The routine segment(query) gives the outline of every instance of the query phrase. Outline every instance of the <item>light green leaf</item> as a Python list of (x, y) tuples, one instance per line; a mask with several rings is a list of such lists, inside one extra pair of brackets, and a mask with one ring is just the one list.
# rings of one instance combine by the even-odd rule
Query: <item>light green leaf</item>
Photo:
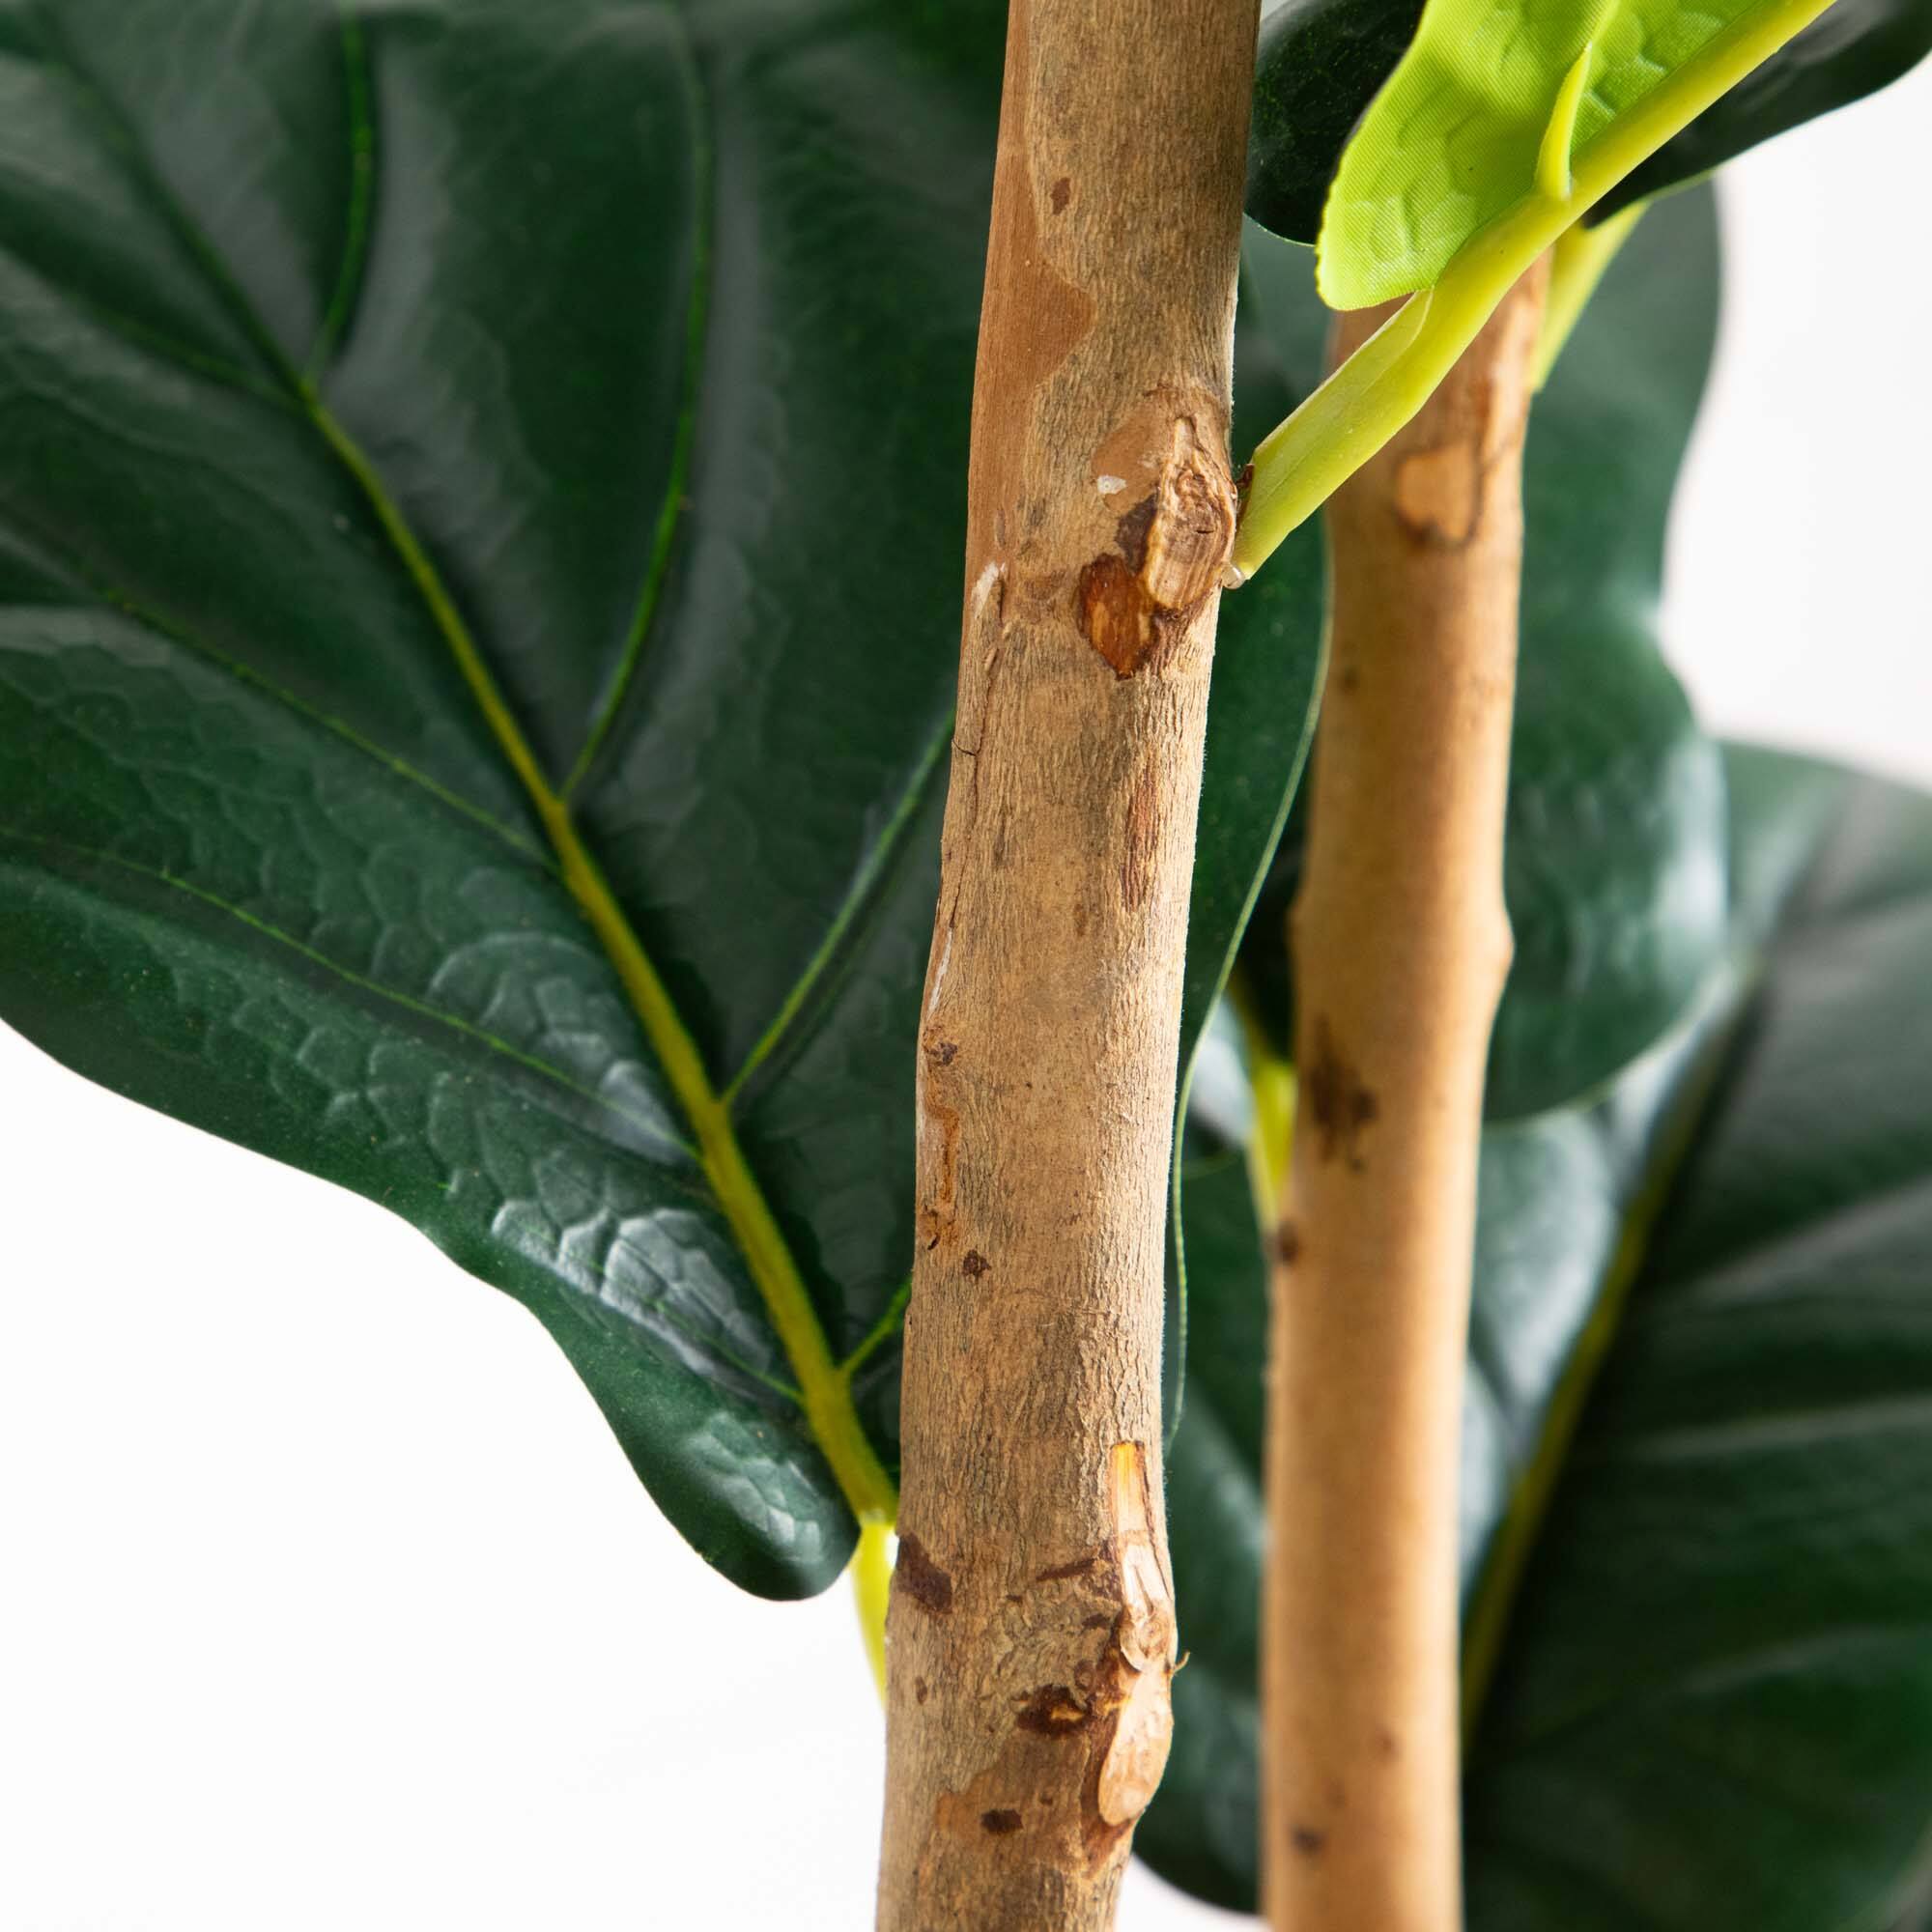
[(1343, 155), (1325, 207), (1318, 252), (1321, 293), (1336, 308), (1361, 307), (1432, 287), (1475, 236), (1532, 201), (1572, 218), (1822, 11), (1828, 0), (1428, 0), (1414, 42), (1367, 112)]

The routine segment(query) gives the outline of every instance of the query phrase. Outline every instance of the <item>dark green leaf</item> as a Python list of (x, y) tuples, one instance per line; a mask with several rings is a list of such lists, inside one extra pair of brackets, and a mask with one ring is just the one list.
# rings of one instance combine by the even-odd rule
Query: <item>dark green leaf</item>
[[(819, 1588), (842, 1565), (853, 1523), (795, 1394), (803, 1370), (768, 1313), (773, 1286), (831, 1365), (853, 1357), (892, 1304), (910, 1254), (909, 1049), (929, 916), (956, 637), (967, 409), (1001, 34), (995, 9), (668, 8), (620, 0), (449, 0), (409, 8), (67, 0), (0, 8), (0, 1011), (91, 1078), (384, 1201), (540, 1316), (584, 1375), (645, 1479), (693, 1543), (737, 1580), (773, 1595)], [(701, 1151), (691, 1096), (721, 1101)], [(750, 1265), (766, 1205), (780, 1236)]]
[[(930, 923), (956, 651), (967, 427), (1005, 16), (993, 0), (729, 0), (681, 11), (646, 0), (424, 0), (420, 3), (0, 0), (0, 1014), (90, 1078), (384, 1202), (537, 1314), (582, 1373), (643, 1477), (687, 1536), (730, 1577), (774, 1596), (822, 1587), (851, 1547), (851, 1465), (888, 1494), (895, 1451), (896, 1320), (912, 1244), (911, 1055)], [(1190, 1026), (1205, 1021), (1282, 809), (1314, 679), (1317, 586), (1288, 570), (1226, 621), (1188, 978)]]
[(1592, 213), (1598, 220), (1622, 207), (1690, 181), (1768, 139), (1879, 90), (1904, 74), (1932, 49), (1932, 0), (1838, 0), (1823, 14), (1637, 168)]
[[(1932, 953), (1932, 799), (1773, 753), (1733, 753), (1735, 967), (1715, 975), (1700, 1009), (1589, 1105), (1487, 1130), (1463, 1465), (1466, 1662), (1479, 1698), (1489, 1643), (1504, 1642), (1466, 1776), (1469, 1924), (1483, 1932), (1572, 1925), (1606, 1932), (1744, 1923), (1787, 1932), (1890, 1922), (1913, 1881), (1932, 1809), (1932, 1036), (1924, 1005)], [(1192, 1400), (1170, 1463), (1170, 1512), (1190, 1666), (1176, 1682), (1177, 1753), (1137, 1842), (1155, 1866), (1201, 1894), (1236, 1907), (1253, 1903), (1263, 1262), (1241, 1162), (1225, 1154), (1189, 1186)]]
[[(1263, 1332), (1267, 1279), (1244, 1161), (1229, 1153), (1189, 1180), (1186, 1196), (1190, 1269), (1189, 1402), (1169, 1463), (1170, 1524), (1190, 1667), (1176, 1679), (1176, 1749), (1161, 1793), (1137, 1833), (1137, 1848), (1165, 1875), (1224, 1905), (1251, 1907), (1255, 1889), (1258, 1625)], [(1483, 1146), (1469, 1391), (1463, 1425), (1462, 1533), (1465, 1588), (1482, 1574), (1509, 1503), (1532, 1463), (1566, 1367), (1590, 1322), (1630, 1216), (1654, 1185), (1736, 997), (1739, 976), (1728, 967), (1715, 974), (1697, 1011), (1620, 1076), (1598, 1101), (1488, 1128)]]
[[(1532, 414), (1524, 481), (1526, 530), (1520, 671), (1506, 849), (1506, 893), (1518, 951), (1493, 1038), (1486, 1104), (1492, 1120), (1527, 1114), (1587, 1092), (1658, 1037), (1685, 1007), (1723, 942), (1723, 805), (1716, 758), (1656, 645), (1663, 538), (1671, 493), (1709, 365), (1717, 323), (1718, 265), (1714, 209), (1708, 190), (1657, 210), (1638, 226), (1573, 336)], [(1303, 372), (1319, 366), (1321, 314), (1304, 255), (1255, 235), (1258, 312)], [(1289, 1012), (1284, 916), (1298, 875), (1302, 824), (1295, 820), (1243, 948), (1243, 965), (1283, 1025)]]
[[(1485, 1928), (1753, 1925), (1774, 1932), (1885, 1923), (1913, 1877), (1932, 1812), (1932, 800), (1872, 780), (1840, 783), (1810, 867), (1770, 946), (1765, 984), (1711, 1118), (1685, 1168), (1578, 1433), (1508, 1634), (1507, 1649), (1468, 1766), (1471, 1923)], [(1813, 821), (1829, 776), (1796, 761), (1746, 753), (1739, 845)]]
[(1160, 1789), (1136, 1830), (1135, 1849), (1158, 1873), (1199, 1896), (1237, 1910), (1253, 1910), (1257, 1894), (1259, 1605), (1264, 1525), (1260, 1489), (1267, 1283), (1247, 1163), (1239, 1150), (1190, 1161), (1183, 1182), (1188, 1258), (1187, 1402), (1165, 1465), (1167, 1515), (1187, 1664), (1172, 1680), (1175, 1723), (1171, 1752)]
[[(1223, 600), (1212, 686), (1193, 882), (1182, 1010), (1179, 1118), (1185, 1120), (1199, 1052), (1297, 788), (1314, 725), (1322, 659), (1323, 554), (1319, 527), (1311, 523), (1293, 534), (1255, 582)], [(1273, 332), (1254, 323), (1258, 308), (1250, 270), (1244, 282), (1236, 346), (1234, 448), (1247, 448), (1299, 403), (1316, 379), (1301, 361), (1290, 366)], [(1168, 1345), (1164, 1352), (1164, 1408), (1170, 1433), (1181, 1414), (1186, 1308), (1183, 1198), (1185, 1165), (1175, 1161), (1168, 1249)], [(1250, 224), (1248, 241), (1273, 245)]]
[(1319, 233), (1329, 185), (1355, 125), (1412, 41), (1422, 11), (1422, 0), (1287, 0), (1262, 21), (1249, 146), (1246, 205), (1248, 215), (1278, 237), (1312, 246)]

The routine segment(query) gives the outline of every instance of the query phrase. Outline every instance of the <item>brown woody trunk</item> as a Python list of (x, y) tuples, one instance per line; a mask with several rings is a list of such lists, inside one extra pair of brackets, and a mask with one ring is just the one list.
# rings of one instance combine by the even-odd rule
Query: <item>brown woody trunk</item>
[[(1462, 1924), (1458, 1736), (1457, 1476), (1482, 1089), (1488, 1042), (1511, 953), (1501, 866), (1521, 553), (1520, 459), (1544, 277), (1540, 267), (1513, 293), (1429, 404), (1327, 506), (1333, 594), (1330, 669), (1314, 763), (1310, 844), (1292, 923), (1296, 971), (1297, 1119), (1275, 1267), (1267, 1483), (1272, 1536), (1265, 1578), (1264, 1862), (1266, 1912), (1276, 1932), (1458, 1932)], [(1338, 357), (1362, 341), (1385, 312), (1362, 312), (1338, 327)]]
[(1108, 1926), (1131, 1832), (1166, 1759), (1175, 1626), (1161, 1503), (1160, 1406), (1163, 1239), (1184, 937), (1214, 624), (1236, 515), (1227, 459), (1231, 338), (1257, 0), (1014, 0), (1010, 22), (975, 403), (959, 703), (937, 919), (919, 1049), (919, 1244), (905, 1338), (901, 1540), (889, 1617), (888, 1786), (878, 1923), (889, 1932), (1026, 1932)]

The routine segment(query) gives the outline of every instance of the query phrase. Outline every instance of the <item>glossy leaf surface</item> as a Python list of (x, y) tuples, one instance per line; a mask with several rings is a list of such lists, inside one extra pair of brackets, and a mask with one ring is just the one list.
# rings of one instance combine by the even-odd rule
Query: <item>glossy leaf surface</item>
[[(1480, 1932), (1567, 1924), (1607, 1932), (1747, 1922), (1787, 1932), (1891, 1921), (1932, 1818), (1932, 1037), (1924, 997), (1932, 947), (1932, 799), (1773, 753), (1732, 753), (1734, 964), (1715, 975), (1701, 1008), (1596, 1102), (1487, 1131), (1463, 1455), (1465, 1648), (1500, 1634), (1500, 1662), (1475, 1735), (1466, 1779), (1469, 1924)], [(1137, 1844), (1168, 1876), (1221, 1903), (1250, 1905), (1254, 1885), (1260, 1379), (1264, 1274), (1245, 1174), (1232, 1153), (1206, 1163), (1189, 1192), (1194, 1285), (1190, 1406), (1171, 1463), (1171, 1514), (1190, 1667), (1176, 1680), (1177, 1754)]]
[[(777, 1595), (820, 1587), (843, 1563), (852, 1519), (797, 1397), (807, 1372), (781, 1325), (817, 1345), (821, 1384), (860, 1347), (904, 1274), (910, 1204), (873, 1179), (902, 1174), (908, 993), (923, 967), (951, 676), (965, 417), (987, 181), (995, 22), (963, 59), (952, 28), (826, 10), (765, 14), (571, 0), (541, 13), (490, 1), (344, 13), (323, 0), (252, 10), (210, 0), (160, 9), (65, 1), (0, 10), (0, 888), (9, 934), (0, 996), (10, 1021), (92, 1078), (382, 1200), (537, 1313), (584, 1375), (641, 1473), (694, 1544), (742, 1583)], [(863, 609), (817, 559), (842, 554), (878, 585)]]
[[(1781, 1932), (1890, 1920), (1932, 1821), (1932, 1043), (1925, 995), (1932, 953), (1932, 801), (1873, 781), (1853, 781), (1819, 827), (1814, 861), (1770, 946), (1766, 979), (1712, 1115), (1680, 1179), (1584, 1419), (1522, 1591), (1468, 1769), (1471, 1925), (1493, 1927), (1751, 1924)], [(1827, 778), (1816, 769), (1757, 755), (1737, 768), (1740, 841), (1787, 839), (1818, 812)]]
[[(1525, 559), (1505, 868), (1517, 954), (1492, 1042), (1486, 1105), (1492, 1120), (1530, 1113), (1586, 1092), (1657, 1039), (1685, 1009), (1723, 944), (1723, 813), (1717, 756), (1658, 649), (1656, 630), (1667, 509), (1716, 340), (1719, 273), (1714, 206), (1706, 189), (1648, 213), (1610, 270), (1534, 409), (1525, 460)], [(1302, 253), (1258, 234), (1251, 238), (1258, 313), (1291, 361), (1318, 366), (1325, 320)], [(1243, 961), (1272, 1022), (1285, 1024), (1290, 1006), (1284, 926), (1305, 827), (1296, 819), (1244, 945)]]
[[(821, 1588), (851, 1548), (852, 1504), (889, 1500), (895, 1449), (896, 1316), (912, 1244), (911, 1052), (930, 923), (956, 652), (968, 412), (1005, 19), (997, 5), (434, 1), (418, 6), (0, 0), (0, 1015), (92, 1079), (383, 1202), (539, 1316), (583, 1375), (641, 1475), (696, 1547), (741, 1584), (776, 1596)], [(1273, 835), (1314, 680), (1314, 583), (1291, 575), (1222, 626), (1238, 702), (1217, 695), (1189, 1009), (1204, 1017)]]

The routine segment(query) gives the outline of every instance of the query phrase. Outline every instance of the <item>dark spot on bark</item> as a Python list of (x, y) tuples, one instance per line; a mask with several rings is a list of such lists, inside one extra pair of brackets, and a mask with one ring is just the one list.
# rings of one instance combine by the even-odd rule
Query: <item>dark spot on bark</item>
[(948, 1615), (953, 1607), (954, 1585), (950, 1575), (933, 1562), (917, 1535), (901, 1534), (894, 1576), (894, 1589), (901, 1589), (922, 1608), (931, 1615)]
[(961, 1265), (962, 1271), (967, 1277), (977, 1280), (990, 1271), (992, 1265), (978, 1250), (969, 1250), (962, 1260)]
[(1318, 1016), (1315, 1029), (1314, 1052), (1305, 1084), (1310, 1112), (1316, 1131), (1318, 1157), (1324, 1162), (1343, 1157), (1352, 1171), (1361, 1172), (1366, 1165), (1359, 1149), (1362, 1135), (1378, 1117), (1378, 1103), (1374, 1093), (1363, 1084), (1358, 1070), (1338, 1048), (1326, 1016)]
[(1244, 465), (1236, 479), (1236, 487), (1237, 503), (1244, 511), (1254, 473), (1254, 466), (1251, 462)]
[(1084, 1729), (1091, 1722), (1092, 1713), (1077, 1698), (1069, 1687), (1063, 1685), (1045, 1685), (1033, 1691), (1023, 1703), (1015, 1719), (1016, 1727), (1036, 1734), (1056, 1738), (1070, 1736)]
[(1093, 1570), (1097, 1559), (1095, 1555), (1091, 1554), (1042, 1571), (1036, 1580), (1041, 1582), (1070, 1578), (1086, 1575)]
[(1299, 1259), (1301, 1246), (1298, 1229), (1293, 1221), (1284, 1219), (1280, 1224), (1274, 1236), (1274, 1246), (1277, 1259), (1285, 1265), (1293, 1266)]
[(1158, 494), (1151, 494), (1134, 505), (1120, 518), (1117, 525), (1116, 541), (1122, 555), (1131, 570), (1138, 574), (1145, 565), (1148, 540), (1158, 506)]
[(1019, 1831), (1023, 1822), (1021, 1814), (1018, 1810), (1005, 1808), (987, 1809), (981, 1814), (980, 1823), (986, 1833), (997, 1835), (1004, 1835)]
[(1096, 1613), (1084, 1618), (1081, 1628), (1085, 1630), (1111, 1628), (1117, 1619), (1105, 1613)]
[(915, 1698), (918, 1704), (923, 1705), (926, 1702), (929, 1695), (929, 1686), (924, 1678), (916, 1678), (914, 1686)]
[(1339, 691), (1345, 695), (1351, 695), (1358, 689), (1360, 678), (1358, 670), (1353, 666), (1346, 666), (1339, 668), (1336, 675), (1336, 679)]
[(1053, 184), (1050, 193), (1052, 209), (1056, 214), (1063, 213), (1067, 206), (1071, 193), (1071, 183), (1069, 178), (1062, 177)]
[(1384, 1760), (1393, 1760), (1400, 1755), (1401, 1747), (1395, 1734), (1389, 1728), (1381, 1727), (1377, 1732), (1376, 1743), (1378, 1753)]
[(1320, 1857), (1325, 1849), (1327, 1838), (1326, 1833), (1303, 1826), (1296, 1826), (1292, 1829), (1291, 1836), (1293, 1847), (1298, 1854), (1311, 1859)]
[(929, 1060), (938, 1066), (949, 1066), (956, 1057), (959, 1049), (956, 1043), (943, 1039), (929, 1042), (926, 1050)]

